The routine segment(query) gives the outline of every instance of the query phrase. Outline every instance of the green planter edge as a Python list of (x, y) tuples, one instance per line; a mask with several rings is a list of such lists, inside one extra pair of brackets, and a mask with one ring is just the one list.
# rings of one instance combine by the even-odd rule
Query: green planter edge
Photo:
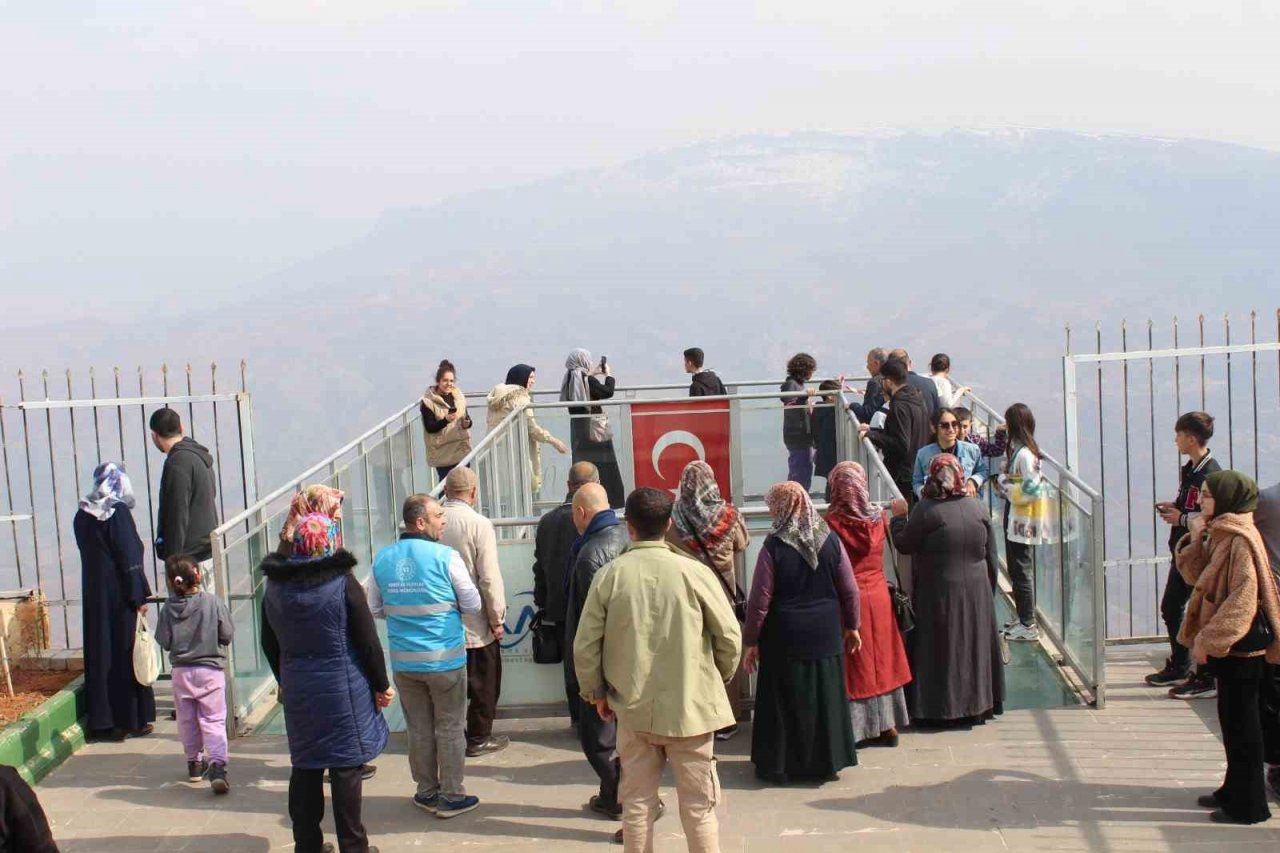
[(0, 764), (14, 766), (29, 784), (35, 785), (85, 744), (85, 735), (83, 725), (85, 712), (84, 677), (80, 675), (57, 693), (0, 731)]

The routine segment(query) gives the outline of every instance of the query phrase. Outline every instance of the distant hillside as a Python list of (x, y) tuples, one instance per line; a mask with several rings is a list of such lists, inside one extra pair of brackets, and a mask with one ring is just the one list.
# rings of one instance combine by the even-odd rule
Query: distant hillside
[(1280, 154), (1220, 144), (1042, 131), (1008, 130), (862, 136), (808, 133), (724, 140), (659, 153), (610, 169), (569, 174), (538, 183), (457, 197), (429, 208), (388, 212), (376, 228), (344, 247), (245, 287), (242, 307), (205, 317), (192, 293), (190, 319), (180, 328), (152, 328), (145, 317), (106, 317), (98, 325), (23, 330), (0, 341), (6, 395), (15, 368), (248, 359), (251, 365), (264, 484), (277, 481), (419, 393), (442, 355), (459, 364), (463, 388), (478, 391), (500, 380), (511, 362), (535, 363), (544, 387), (558, 383), (565, 352), (576, 345), (607, 353), (621, 381), (681, 380), (679, 350), (700, 344), (722, 374), (738, 377), (780, 376), (786, 356), (803, 347), (825, 365), (857, 369), (868, 346), (905, 344), (922, 364), (935, 350), (951, 353), (958, 373), (999, 405), (1021, 398), (1038, 409), (1051, 435), (1061, 421), (1059, 358), (1067, 320), (1092, 330), (1092, 321), (1246, 311), (1274, 305), (1280, 253)]

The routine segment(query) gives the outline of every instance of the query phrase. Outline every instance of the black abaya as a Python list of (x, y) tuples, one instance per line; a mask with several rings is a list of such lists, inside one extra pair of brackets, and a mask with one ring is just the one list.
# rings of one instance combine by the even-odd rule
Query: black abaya
[(109, 518), (103, 522), (81, 509), (75, 517), (73, 527), (82, 562), (81, 586), (86, 699), (89, 731), (138, 731), (156, 718), (154, 693), (150, 686), (141, 686), (135, 681), (132, 659), (137, 612), (151, 592), (143, 567), (143, 547), (130, 512), (125, 506), (117, 506)]

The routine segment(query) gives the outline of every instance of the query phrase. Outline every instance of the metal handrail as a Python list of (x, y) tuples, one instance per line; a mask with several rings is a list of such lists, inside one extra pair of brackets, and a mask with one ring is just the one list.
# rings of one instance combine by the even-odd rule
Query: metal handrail
[[(689, 382), (682, 383), (669, 383), (623, 386), (616, 386), (615, 393), (628, 393), (667, 390), (688, 389)], [(779, 385), (780, 381), (776, 378), (736, 381), (722, 380), (727, 387), (752, 387), (774, 385)], [(558, 395), (560, 389), (550, 387), (536, 390), (530, 393), (531, 399), (540, 396)], [(845, 374), (845, 382), (866, 382), (871, 377)], [(472, 392), (464, 395), (468, 400), (475, 399), (482, 400), (486, 398), (488, 392)], [(809, 381), (819, 384), (824, 378), (816, 377)], [(825, 378), (833, 381), (838, 377), (832, 376)]]
[[(615, 397), (595, 400), (534, 402), (529, 404), (529, 408), (545, 409), (574, 407), (578, 408), (614, 406), (628, 406), (637, 404), (670, 403), (689, 403), (695, 406), (704, 402), (711, 402), (741, 400), (780, 400), (784, 397), (801, 396), (801, 392), (788, 392), (776, 391), (743, 393), (713, 396), (690, 397), (686, 395), (673, 397), (646, 398), (642, 400), (626, 398), (617, 400), (615, 388)], [(834, 389), (823, 393), (835, 393)], [(821, 403), (817, 405), (831, 405)]]

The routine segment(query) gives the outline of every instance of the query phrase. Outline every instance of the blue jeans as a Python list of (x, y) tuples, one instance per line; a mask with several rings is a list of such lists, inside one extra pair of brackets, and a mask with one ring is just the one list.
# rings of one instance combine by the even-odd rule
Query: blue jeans
[(814, 470), (813, 459), (814, 452), (812, 448), (790, 450), (788, 456), (788, 480), (799, 483), (808, 493), (811, 489)]

